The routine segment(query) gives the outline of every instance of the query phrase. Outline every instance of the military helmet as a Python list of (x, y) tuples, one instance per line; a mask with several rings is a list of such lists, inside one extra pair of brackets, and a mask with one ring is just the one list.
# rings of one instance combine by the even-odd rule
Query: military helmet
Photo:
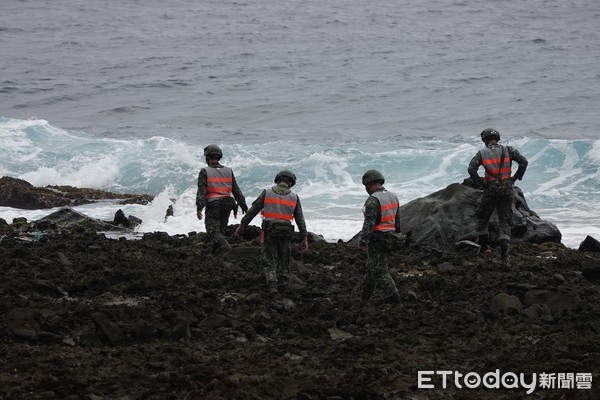
[(481, 138), (484, 142), (489, 139), (494, 138), (498, 141), (500, 140), (500, 135), (498, 131), (489, 127), (481, 132)]
[(218, 145), (212, 144), (210, 144), (204, 148), (204, 156), (207, 157), (212, 156), (210, 155), (215, 155), (219, 157), (219, 159), (222, 158), (223, 154), (221, 149)]
[(364, 174), (362, 178), (362, 184), (366, 186), (376, 181), (381, 181), (381, 185), (385, 183), (385, 179), (381, 172), (380, 172), (376, 170), (369, 170), (364, 173)]
[(287, 177), (291, 182), (291, 186), (290, 187), (295, 185), (296, 181), (296, 177), (295, 174), (288, 170), (283, 170), (278, 173), (277, 174), (274, 180), (274, 183), (278, 183), (279, 179), (283, 177)]

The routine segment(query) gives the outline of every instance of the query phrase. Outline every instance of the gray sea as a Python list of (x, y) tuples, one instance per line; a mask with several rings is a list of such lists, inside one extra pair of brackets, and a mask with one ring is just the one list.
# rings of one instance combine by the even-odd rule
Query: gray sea
[[(202, 146), (215, 142), (225, 149), (224, 163), (232, 166), (247, 197), (252, 201), (280, 168), (291, 168), (298, 176), (297, 190), (303, 200), (309, 229), (332, 239), (351, 237), (360, 226), (360, 209), (366, 195), (359, 182), (365, 169), (378, 168), (386, 175), (387, 184), (405, 203), (466, 178), (466, 164), (481, 145), (478, 135), (487, 126), (501, 131), (503, 142), (518, 148), (531, 162), (521, 186), (532, 208), (561, 228), (565, 244), (576, 247), (586, 234), (600, 234), (600, 144), (597, 131), (600, 110), (600, 3), (596, 0), (484, 0), (480, 1), (332, 0), (247, 1), (139, 0), (1, 0), (0, 15), (0, 174), (22, 178), (36, 185), (67, 184), (133, 192), (149, 192), (158, 196), (154, 206), (131, 211), (145, 215), (145, 229), (175, 233), (203, 229), (192, 217), (197, 171), (202, 165)], [(174, 200), (181, 219), (162, 220), (164, 207)], [(100, 205), (85, 211), (100, 217), (115, 211)], [(0, 217), (7, 219), (24, 212), (0, 207)]]

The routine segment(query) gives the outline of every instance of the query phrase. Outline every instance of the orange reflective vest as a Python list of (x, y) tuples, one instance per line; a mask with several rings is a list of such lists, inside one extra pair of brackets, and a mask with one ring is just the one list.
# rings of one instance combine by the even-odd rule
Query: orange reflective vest
[[(512, 162), (507, 148), (498, 144), (497, 146), (486, 147), (485, 149), (480, 150), (482, 160), (482, 164), (485, 170), (485, 174), (484, 181), (490, 181), (495, 180), (500, 173), (500, 180), (502, 181), (510, 179), (511, 175), (511, 166)], [(501, 161), (502, 155), (504, 149), (504, 159)]]
[(395, 223), (396, 214), (399, 207), (399, 201), (395, 194), (386, 190), (374, 192), (372, 195), (378, 199), (380, 204), (381, 218), (377, 225), (372, 229), (375, 231), (390, 232), (394, 232), (396, 228)]
[(219, 168), (207, 167), (205, 170), (207, 174), (207, 198), (209, 202), (220, 198), (229, 197), (231, 196), (233, 185), (233, 173), (231, 168), (225, 167)]
[(262, 215), (264, 220), (272, 220), (276, 219), (288, 221), (292, 221), (294, 217), (294, 213), (298, 200), (298, 196), (292, 192), (286, 195), (281, 195), (274, 192), (273, 189), (267, 189), (265, 193), (264, 204)]

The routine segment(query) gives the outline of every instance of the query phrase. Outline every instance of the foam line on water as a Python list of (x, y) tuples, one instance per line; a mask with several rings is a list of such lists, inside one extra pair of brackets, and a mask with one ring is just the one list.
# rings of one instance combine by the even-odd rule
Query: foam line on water
[[(467, 163), (483, 145), (477, 138), (455, 138), (451, 140), (406, 138), (393, 136), (387, 139), (367, 140), (314, 140), (254, 142), (220, 144), (225, 154), (223, 164), (233, 167), (239, 184), (250, 203), (265, 189), (272, 185), (275, 174), (282, 169), (291, 169), (299, 178), (294, 190), (299, 194), (308, 220), (353, 221), (362, 219), (361, 209), (367, 196), (360, 179), (367, 169), (379, 169), (386, 177), (385, 187), (397, 193), (402, 204), (442, 189), (467, 177)], [(195, 196), (198, 170), (204, 166), (203, 147), (166, 137), (130, 138), (97, 138), (85, 134), (56, 128), (44, 120), (21, 120), (0, 118), (0, 172), (4, 175), (22, 178), (37, 186), (60, 184), (97, 188), (119, 192), (156, 194), (157, 198), (152, 206), (137, 208), (133, 214), (144, 214), (144, 231), (162, 230), (174, 233), (203, 230), (203, 224), (195, 220)], [(557, 209), (557, 224), (560, 229), (562, 220), (571, 227), (575, 223), (564, 209), (571, 208), (575, 210), (600, 208), (600, 141), (502, 137), (504, 141), (518, 149), (530, 161), (524, 180), (517, 183), (524, 192), (531, 208), (545, 218), (545, 210)], [(164, 223), (164, 214), (170, 199), (175, 199), (176, 216)], [(582, 214), (580, 223), (583, 229), (588, 229), (587, 216)], [(100, 213), (104, 205), (90, 206), (88, 211)], [(113, 219), (114, 209), (102, 217)], [(15, 213), (5, 209), (4, 213), (10, 219)], [(339, 237), (348, 237), (349, 232)]]

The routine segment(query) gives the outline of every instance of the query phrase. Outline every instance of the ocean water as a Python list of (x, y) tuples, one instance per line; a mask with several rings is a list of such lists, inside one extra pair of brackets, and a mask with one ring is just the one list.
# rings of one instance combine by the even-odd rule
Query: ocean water
[[(359, 181), (365, 169), (378, 168), (387, 176), (386, 184), (404, 203), (465, 179), (467, 163), (481, 145), (478, 135), (486, 126), (500, 130), (504, 143), (517, 147), (531, 163), (521, 186), (531, 207), (543, 218), (558, 224), (565, 244), (575, 248), (588, 233), (600, 238), (600, 146), (596, 127), (600, 111), (600, 43), (597, 39), (600, 4), (596, 0), (468, 1), (433, 0), (429, 2), (336, 0), (257, 1), (133, 0), (95, 2), (71, 0), (3, 0), (0, 11), (0, 174), (25, 179), (35, 185), (60, 184), (157, 195), (151, 206), (125, 206), (124, 211), (144, 219), (140, 231), (165, 231), (171, 234), (205, 230), (202, 223), (193, 217), (197, 174), (203, 165), (202, 148), (212, 142), (224, 147), (223, 163), (232, 167), (247, 199), (251, 202), (282, 168), (292, 169), (298, 177), (296, 189), (302, 200), (309, 229), (331, 240), (351, 238), (361, 227), (361, 207), (367, 195)], [(111, 220), (118, 206), (106, 203), (79, 208), (90, 216)], [(49, 210), (26, 211), (0, 207), (0, 217), (10, 221), (15, 215), (35, 219), (47, 214)], [(164, 222), (164, 211), (173, 203), (176, 215)]]

